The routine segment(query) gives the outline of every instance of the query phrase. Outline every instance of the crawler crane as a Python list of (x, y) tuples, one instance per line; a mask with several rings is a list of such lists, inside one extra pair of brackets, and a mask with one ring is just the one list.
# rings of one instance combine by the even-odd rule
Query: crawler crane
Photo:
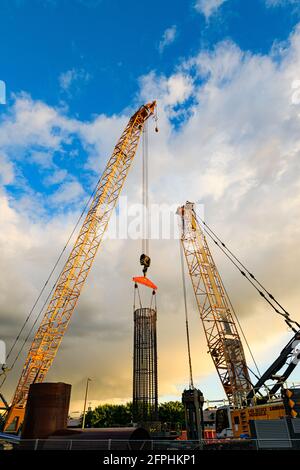
[[(299, 405), (300, 393), (299, 389), (284, 389), (283, 385), (299, 362), (300, 356), (297, 346), (300, 340), (300, 328), (298, 323), (291, 320), (288, 313), (282, 308), (283, 314), (275, 307), (275, 311), (283, 316), (288, 326), (292, 328), (295, 334), (274, 362), (260, 378), (253, 384), (250, 377), (241, 339), (238, 332), (234, 311), (213, 258), (207, 242), (204, 230), (200, 225), (193, 204), (188, 202), (176, 211), (180, 218), (181, 242), (206, 338), (209, 351), (229, 402), (229, 407), (222, 407), (217, 413), (216, 429), (219, 435), (225, 437), (238, 437), (243, 434), (250, 435), (249, 420), (258, 419), (275, 419), (289, 415), (293, 417), (299, 417)], [(269, 292), (269, 298), (280, 305)], [(276, 395), (281, 388), (282, 398)], [(265, 296), (263, 292), (259, 291), (260, 295)], [(255, 276), (250, 275), (253, 281)], [(273, 382), (270, 387), (269, 381)]]
[(115, 147), (111, 156), (97, 185), (86, 216), (74, 246), (59, 277), (51, 298), (43, 316), (41, 323), (36, 332), (26, 358), (24, 366), (10, 407), (7, 415), (4, 430), (18, 432), (23, 421), (25, 408), (30, 384), (34, 383), (43, 382), (49, 370), (56, 355), (77, 303), (81, 292), (98, 250), (101, 244), (112, 213), (115, 207), (137, 150), (138, 145), (146, 120), (155, 113), (156, 101), (139, 107), (137, 112), (133, 114)]

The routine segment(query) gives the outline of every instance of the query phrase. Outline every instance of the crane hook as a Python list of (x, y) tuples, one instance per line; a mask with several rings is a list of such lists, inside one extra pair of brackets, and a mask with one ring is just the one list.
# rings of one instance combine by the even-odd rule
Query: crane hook
[(146, 276), (147, 271), (150, 266), (151, 262), (151, 260), (149, 256), (145, 254), (142, 254), (140, 257), (140, 263), (143, 267), (143, 273), (145, 278)]

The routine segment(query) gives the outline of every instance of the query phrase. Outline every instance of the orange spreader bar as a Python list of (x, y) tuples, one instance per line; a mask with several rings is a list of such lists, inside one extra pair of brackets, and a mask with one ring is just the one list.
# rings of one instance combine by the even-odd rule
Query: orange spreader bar
[(143, 276), (139, 277), (133, 277), (132, 280), (137, 283), (142, 284), (154, 290), (157, 290), (157, 286), (149, 279), (146, 277)]

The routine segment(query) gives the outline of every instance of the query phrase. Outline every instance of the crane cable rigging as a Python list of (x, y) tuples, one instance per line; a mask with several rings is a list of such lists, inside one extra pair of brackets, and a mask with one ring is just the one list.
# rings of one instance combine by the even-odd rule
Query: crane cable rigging
[[(86, 212), (96, 192), (101, 179), (101, 176), (97, 182), (90, 197), (87, 201), (72, 231), (56, 261), (49, 275), (39, 293), (34, 303), (16, 337), (7, 355), (7, 360), (10, 357), (22, 335), (25, 328), (32, 316), (35, 310), (37, 305), (50, 281), (71, 240)], [(2, 372), (0, 372), (0, 377), (4, 376), (0, 385), (1, 389), (7, 378), (7, 373), (13, 369), (23, 350), (36, 324), (43, 312), (52, 294), (63, 271), (64, 267), (63, 266), (55, 281), (39, 312), (36, 317), (29, 331), (19, 349), (10, 367), (9, 368), (6, 364), (2, 366)], [(157, 123), (157, 110), (155, 107), (154, 116), (154, 120), (156, 124), (155, 131), (158, 132)]]
[[(283, 317), (285, 322), (292, 331), (296, 333), (300, 330), (300, 324), (296, 321), (292, 319), (289, 313), (263, 285), (247, 268), (216, 234), (201, 217), (197, 215), (194, 210), (194, 215), (199, 224), (200, 221), (202, 227), (204, 231), (239, 271), (242, 276), (253, 286), (258, 293), (273, 309), (276, 313)], [(273, 304), (275, 303), (282, 311), (278, 310), (279, 309)], [(297, 329), (292, 325), (296, 325)]]
[[(18, 333), (15, 338), (13, 343), (7, 355), (6, 360), (8, 360), (12, 354), (17, 344), (20, 339), (22, 334), (33, 314), (35, 310), (37, 305), (50, 281), (70, 242), (80, 223), (94, 195), (100, 180), (99, 178), (89, 198), (86, 202), (66, 242), (52, 268), (48, 276), (35, 301)], [(50, 297), (53, 292), (63, 269), (62, 268), (55, 281), (53, 285), (33, 323), (22, 344), (18, 350), (16, 355), (10, 367), (9, 368), (6, 364), (2, 366), (2, 371), (0, 374), (0, 378), (2, 375), (4, 376), (0, 385), (0, 389), (3, 386), (7, 378), (7, 372), (9, 372), (13, 369), (21, 354), (21, 353), (30, 337), (31, 334), (38, 320), (43, 312), (45, 307), (47, 304)]]
[[(142, 219), (141, 223), (142, 233), (142, 253), (140, 257), (140, 263), (143, 267), (143, 274), (144, 278), (132, 278), (135, 282), (134, 289), (134, 312), (136, 308), (136, 298), (138, 297), (139, 308), (143, 309), (138, 283), (145, 285), (148, 287), (152, 288), (151, 300), (150, 305), (150, 309), (157, 309), (156, 296), (156, 291), (157, 287), (146, 277), (147, 271), (150, 266), (151, 262), (149, 254), (149, 249), (150, 227), (151, 221), (149, 203), (149, 152), (148, 129), (148, 121), (146, 121), (143, 129), (142, 138)], [(157, 106), (154, 112), (155, 132), (158, 132), (158, 125)]]
[(179, 248), (180, 252), (181, 268), (182, 281), (183, 291), (184, 302), (185, 318), (186, 333), (187, 345), (188, 358), (189, 368), (189, 387), (190, 389), (194, 389), (193, 375), (192, 368), (191, 351), (190, 344), (189, 323), (187, 304), (187, 294), (186, 290), (185, 273), (184, 266), (183, 249), (180, 238), (179, 240)]
[[(150, 229), (151, 221), (150, 217), (149, 198), (149, 167), (148, 162), (149, 158), (148, 143), (148, 121), (146, 121), (143, 129), (142, 140), (142, 253), (140, 257), (140, 263), (143, 267), (143, 274), (146, 278), (147, 271), (151, 264), (151, 260), (149, 254), (149, 247)], [(155, 123), (155, 132), (159, 132), (158, 125), (158, 116), (157, 107), (155, 107), (153, 118)]]
[[(135, 282), (134, 287), (134, 295), (133, 310), (134, 312), (137, 308), (137, 298), (138, 300), (138, 308), (142, 309), (144, 307), (143, 306), (139, 289), (138, 284), (139, 283)], [(152, 289), (150, 305), (150, 310), (153, 308), (156, 312), (157, 308), (156, 293), (155, 289)]]
[[(256, 370), (256, 372), (255, 372), (250, 368), (248, 364), (246, 366), (249, 372), (251, 372), (258, 380), (261, 376), (261, 374), (258, 365), (256, 361), (252, 350), (243, 330), (242, 326), (237, 316), (226, 289), (223, 283), (222, 278), (220, 278), (220, 281), (226, 295), (231, 308), (232, 313), (236, 321), (239, 328), (244, 341)], [(193, 215), (195, 220), (199, 226), (200, 231), (201, 229), (199, 222), (197, 218), (194, 209), (193, 211)], [(185, 229), (184, 227), (185, 225), (184, 216), (182, 212), (182, 229), (184, 234)], [(181, 238), (181, 242), (180, 244), (182, 248), (182, 252), (184, 252), (183, 238), (182, 240)], [(189, 333), (187, 333), (187, 337), (189, 341)], [(184, 277), (183, 278), (183, 282), (185, 282)], [(182, 268), (183, 270), (183, 265)]]
[[(142, 253), (140, 257), (140, 263), (143, 267), (143, 274), (146, 278), (147, 271), (151, 264), (151, 260), (149, 254), (149, 237), (150, 223), (149, 200), (149, 189), (148, 191), (149, 184), (148, 161), (148, 123), (146, 122), (143, 130), (142, 139)], [(157, 125), (155, 129), (157, 132)]]
[[(142, 166), (143, 182), (142, 186), (143, 200), (143, 219), (142, 223), (143, 231), (142, 248), (141, 263), (144, 267), (144, 276), (150, 264), (150, 257), (145, 253), (149, 253), (149, 226), (150, 222), (149, 209), (148, 186), (148, 129), (144, 128), (143, 133), (143, 151)], [(56, 261), (37, 297), (23, 324), (15, 338), (15, 339), (7, 355), (7, 359), (9, 359), (17, 344), (25, 328), (32, 316), (38, 303), (41, 298), (66, 250), (94, 195), (99, 183), (100, 179), (98, 179), (93, 191), (86, 203), (76, 223)], [(36, 318), (24, 340), (17, 353), (10, 367), (6, 365), (2, 365), (2, 373), (0, 373), (0, 377), (4, 375), (3, 379), (0, 385), (0, 389), (5, 382), (7, 377), (7, 373), (13, 369), (32, 332), (46, 305), (50, 297), (54, 290), (62, 271), (61, 271), (57, 277)], [(155, 131), (158, 132), (158, 128), (157, 124), (158, 120), (157, 111), (157, 107), (154, 115), (155, 127)], [(145, 128), (148, 124), (146, 120)]]
[(150, 220), (149, 209), (149, 184), (148, 161), (148, 157), (149, 153), (148, 148), (148, 123), (146, 122), (143, 130), (142, 139), (142, 154), (142, 190), (143, 218), (142, 223), (143, 231), (142, 248), (142, 252), (149, 255), (149, 224)]

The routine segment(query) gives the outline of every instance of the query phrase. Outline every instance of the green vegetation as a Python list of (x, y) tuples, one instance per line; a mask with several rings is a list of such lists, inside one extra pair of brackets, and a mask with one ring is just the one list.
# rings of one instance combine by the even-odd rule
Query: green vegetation
[[(126, 426), (132, 424), (132, 403), (128, 403), (123, 405), (104, 404), (97, 407), (93, 410), (87, 412), (86, 417), (86, 427), (103, 427)], [(184, 408), (181, 402), (177, 401), (169, 401), (171, 402), (166, 402), (159, 405), (159, 420), (163, 423), (168, 423), (172, 428), (179, 427), (184, 427)]]
[(132, 419), (132, 403), (128, 403), (125, 405), (119, 405), (107, 404), (101, 405), (97, 407), (92, 411), (88, 411), (86, 415), (86, 419), (85, 423), (86, 427), (104, 427), (121, 426), (125, 426), (130, 424)]
[(177, 427), (184, 428), (185, 424), (185, 418), (184, 407), (182, 403), (178, 401), (171, 401), (169, 402), (161, 403), (159, 406), (159, 420), (163, 423), (170, 423), (171, 427), (173, 428)]

